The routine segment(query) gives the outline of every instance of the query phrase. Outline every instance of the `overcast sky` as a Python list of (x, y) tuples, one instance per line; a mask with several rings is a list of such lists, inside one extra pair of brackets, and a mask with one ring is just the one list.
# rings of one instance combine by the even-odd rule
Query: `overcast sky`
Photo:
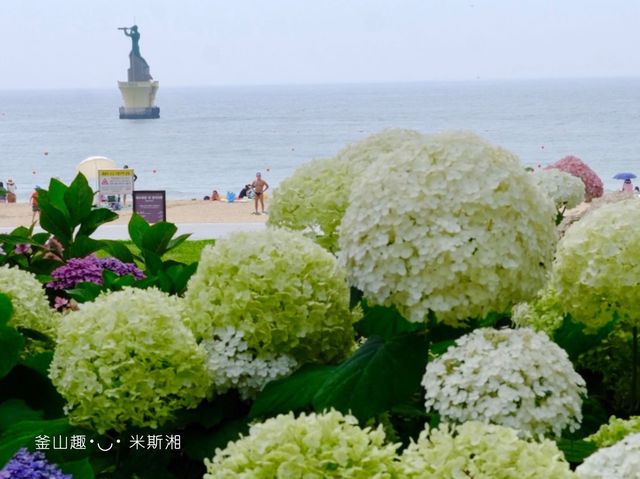
[(640, 0), (189, 0), (0, 0), (0, 89), (39, 88), (113, 87), (115, 81), (126, 79), (130, 42), (117, 27), (138, 24), (141, 32), (141, 52), (150, 65), (152, 75), (165, 86), (363, 82), (623, 76), (640, 76)]

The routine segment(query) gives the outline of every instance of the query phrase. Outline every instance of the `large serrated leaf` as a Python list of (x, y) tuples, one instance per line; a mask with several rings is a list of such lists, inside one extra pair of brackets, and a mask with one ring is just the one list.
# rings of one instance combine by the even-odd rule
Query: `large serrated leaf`
[(290, 376), (271, 382), (260, 392), (253, 405), (249, 414), (249, 418), (268, 417), (291, 411), (298, 411), (310, 407), (313, 401), (314, 396), (335, 370), (337, 366), (305, 366)]
[(78, 174), (64, 193), (64, 199), (70, 218), (70, 224), (74, 227), (81, 224), (87, 218), (91, 212), (94, 194), (87, 181), (86, 177), (82, 174)]
[(370, 338), (348, 359), (340, 365), (326, 381), (314, 397), (313, 404), (316, 410), (335, 408), (343, 412), (350, 412), (363, 421), (406, 401), (419, 387), (428, 360), (428, 341), (426, 335), (419, 333), (409, 333), (386, 339), (376, 336)]

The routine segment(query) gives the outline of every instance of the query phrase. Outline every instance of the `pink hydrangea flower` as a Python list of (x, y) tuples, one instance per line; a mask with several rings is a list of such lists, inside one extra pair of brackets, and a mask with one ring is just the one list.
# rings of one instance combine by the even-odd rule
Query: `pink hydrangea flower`
[(570, 155), (546, 167), (546, 169), (553, 168), (559, 169), (581, 179), (585, 186), (585, 201), (589, 202), (594, 198), (602, 197), (604, 189), (602, 181), (596, 173), (585, 163), (580, 158)]

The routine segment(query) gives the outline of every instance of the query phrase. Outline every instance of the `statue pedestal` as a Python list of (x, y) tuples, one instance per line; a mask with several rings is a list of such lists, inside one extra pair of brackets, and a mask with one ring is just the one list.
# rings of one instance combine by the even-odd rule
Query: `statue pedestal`
[(159, 81), (131, 81), (123, 82), (119, 81), (118, 86), (121, 92), (123, 98), (124, 106), (120, 108), (119, 115), (120, 119), (154, 119), (159, 118), (160, 109), (155, 104), (155, 98), (159, 85)]

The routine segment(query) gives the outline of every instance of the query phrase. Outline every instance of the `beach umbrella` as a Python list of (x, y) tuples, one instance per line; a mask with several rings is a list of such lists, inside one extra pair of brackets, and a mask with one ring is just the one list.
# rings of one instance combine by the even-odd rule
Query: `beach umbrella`
[(622, 173), (618, 173), (612, 178), (616, 179), (621, 180), (633, 179), (637, 177), (634, 173), (626, 172), (620, 172)]
[(118, 167), (114, 161), (106, 157), (98, 156), (93, 156), (87, 158), (79, 163), (76, 168), (76, 173), (82, 173), (88, 180), (97, 179), (99, 170), (110, 169), (117, 169)]

